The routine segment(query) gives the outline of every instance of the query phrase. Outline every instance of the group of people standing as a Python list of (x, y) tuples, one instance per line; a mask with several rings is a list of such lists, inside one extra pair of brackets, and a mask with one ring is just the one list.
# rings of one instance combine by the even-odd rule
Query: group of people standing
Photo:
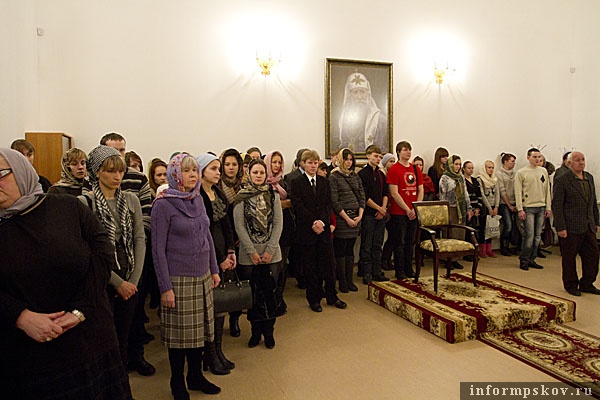
[[(7, 391), (16, 398), (39, 399), (57, 396), (57, 390), (80, 398), (131, 399), (126, 369), (133, 369), (144, 375), (154, 375), (156, 369), (145, 360), (143, 345), (153, 338), (144, 329), (146, 296), (151, 294), (150, 304), (160, 308), (161, 338), (167, 348), (171, 372), (170, 387), (175, 400), (189, 399), (188, 389), (215, 395), (222, 390), (203, 376), (203, 369), (223, 376), (236, 366), (223, 353), (222, 343), (226, 313), (214, 312), (213, 289), (232, 272), (251, 283), (253, 302), (247, 313), (252, 328), (247, 347), (275, 348), (275, 320), (288, 311), (283, 295), (289, 266), (305, 294), (311, 311), (322, 313), (321, 299), (334, 308), (347, 309), (347, 304), (337, 294), (359, 291), (353, 281), (356, 239), (361, 236), (358, 271), (363, 283), (389, 280), (383, 271), (393, 264), (396, 279), (414, 277), (412, 262), (417, 223), (413, 202), (438, 199), (449, 201), (452, 223), (469, 224), (477, 229), (481, 257), (497, 257), (484, 233), (486, 215), (502, 215), (501, 255), (511, 256), (510, 242), (520, 245), (520, 269), (543, 269), (536, 261), (543, 224), (552, 212), (563, 255), (563, 282), (566, 290), (577, 297), (583, 292), (600, 294), (593, 284), (598, 272), (598, 246), (594, 235), (600, 227), (593, 177), (585, 171), (585, 158), (581, 152), (572, 152), (556, 172), (552, 197), (548, 171), (541, 166), (541, 153), (536, 148), (527, 151), (528, 166), (514, 172), (516, 156), (503, 152), (499, 169), (488, 159), (475, 178), (474, 164), (439, 147), (427, 175), (423, 173), (423, 158), (416, 156), (411, 164), (412, 148), (408, 141), (398, 142), (395, 156), (372, 144), (365, 149), (367, 163), (357, 174), (355, 153), (347, 147), (339, 150), (328, 167), (315, 150), (299, 149), (292, 172), (284, 175), (284, 156), (277, 150), (263, 156), (257, 147), (243, 153), (229, 148), (220, 155), (176, 153), (167, 161), (152, 159), (146, 178), (140, 156), (127, 151), (124, 137), (110, 132), (88, 154), (77, 148), (63, 154), (61, 180), (50, 187), (32, 168), (33, 150), (23, 140), (13, 143), (14, 149), (0, 149), (0, 235), (5, 238), (0, 278), (0, 312), (5, 322), (0, 375)], [(229, 329), (232, 337), (240, 337), (239, 319), (243, 310), (229, 312)], [(574, 264), (577, 253), (583, 258), (583, 275), (580, 280)], [(520, 244), (513, 240), (518, 228), (522, 237)], [(463, 268), (457, 260), (453, 268)]]

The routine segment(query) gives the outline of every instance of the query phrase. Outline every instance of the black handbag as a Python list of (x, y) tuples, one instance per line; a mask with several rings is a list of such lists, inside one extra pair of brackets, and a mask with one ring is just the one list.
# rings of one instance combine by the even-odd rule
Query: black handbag
[(213, 289), (214, 309), (214, 313), (218, 313), (238, 311), (251, 308), (253, 304), (252, 293), (249, 280), (240, 280), (238, 276), (237, 271), (233, 270), (235, 279), (224, 279), (224, 274), (221, 274), (221, 281), (219, 285)]

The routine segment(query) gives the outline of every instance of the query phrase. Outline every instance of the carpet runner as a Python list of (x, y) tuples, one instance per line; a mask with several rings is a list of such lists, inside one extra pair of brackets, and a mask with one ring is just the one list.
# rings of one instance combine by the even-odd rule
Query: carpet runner
[(594, 397), (600, 398), (600, 338), (560, 324), (551, 323), (543, 326), (521, 328), (499, 332), (488, 332), (480, 334), (480, 340), (485, 343), (562, 381), (577, 387), (586, 388), (591, 391)]
[(478, 287), (474, 287), (469, 273), (451, 274), (449, 279), (440, 279), (437, 295), (433, 289), (433, 278), (421, 278), (417, 284), (410, 280), (400, 280), (385, 282), (372, 282), (368, 288), (368, 299), (418, 326), (451, 343), (475, 339), (484, 332), (500, 331), (553, 322), (570, 322), (575, 320), (575, 302), (482, 274), (477, 275)]

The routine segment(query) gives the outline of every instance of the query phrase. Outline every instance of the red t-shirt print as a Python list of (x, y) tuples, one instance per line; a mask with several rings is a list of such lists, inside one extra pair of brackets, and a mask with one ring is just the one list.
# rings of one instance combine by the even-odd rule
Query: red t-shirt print
[[(423, 180), (421, 171), (418, 168), (414, 168), (412, 164), (406, 167), (399, 163), (395, 163), (389, 170), (387, 176), (387, 183), (398, 186), (398, 192), (404, 201), (411, 209), (413, 208), (412, 203), (418, 200), (418, 185), (422, 185)], [(394, 215), (406, 215), (406, 212), (392, 199), (390, 202), (390, 213)], [(417, 175), (415, 175), (415, 169), (416, 169)]]

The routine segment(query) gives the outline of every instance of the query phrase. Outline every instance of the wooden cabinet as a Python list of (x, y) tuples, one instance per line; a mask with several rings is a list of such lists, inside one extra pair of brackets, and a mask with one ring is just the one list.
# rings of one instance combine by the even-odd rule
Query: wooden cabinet
[(52, 184), (56, 183), (61, 177), (61, 162), (63, 154), (72, 147), (72, 137), (64, 133), (50, 132), (26, 132), (25, 138), (35, 147), (34, 166), (39, 175), (46, 177)]

